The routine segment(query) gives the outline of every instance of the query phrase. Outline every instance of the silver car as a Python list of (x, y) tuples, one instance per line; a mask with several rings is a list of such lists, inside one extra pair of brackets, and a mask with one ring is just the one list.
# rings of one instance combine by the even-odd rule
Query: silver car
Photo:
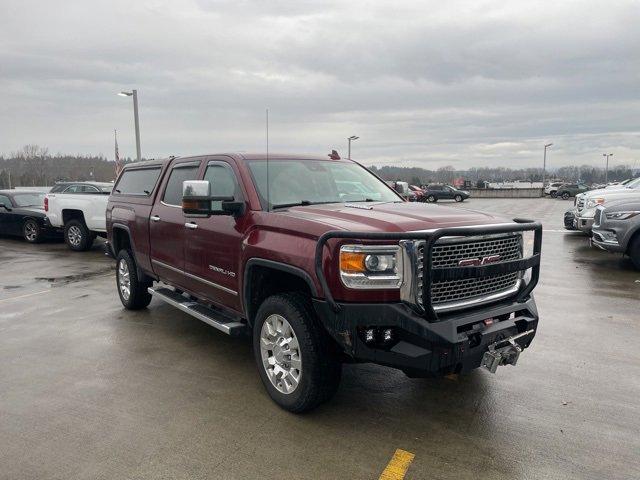
[(631, 258), (635, 267), (640, 271), (640, 201), (635, 200), (618, 200), (605, 206), (601, 205), (596, 208), (592, 233), (592, 244), (604, 250), (626, 254)]

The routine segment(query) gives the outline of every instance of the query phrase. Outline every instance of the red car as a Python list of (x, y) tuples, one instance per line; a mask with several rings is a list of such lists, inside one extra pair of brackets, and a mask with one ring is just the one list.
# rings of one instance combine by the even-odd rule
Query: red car
[[(494, 372), (498, 365), (515, 364), (521, 351), (530, 345), (537, 329), (538, 313), (531, 293), (538, 280), (542, 226), (533, 221), (500, 219), (486, 213), (406, 202), (385, 183), (362, 166), (349, 160), (317, 157), (217, 154), (128, 164), (120, 174), (106, 210), (109, 247), (117, 260), (116, 285), (120, 300), (127, 309), (145, 308), (154, 296), (228, 334), (252, 336), (254, 354), (260, 377), (273, 400), (289, 411), (302, 412), (330, 399), (338, 387), (343, 362), (371, 362), (401, 369), (410, 377), (465, 372), (483, 366)], [(532, 256), (523, 255), (522, 231), (536, 232)]]

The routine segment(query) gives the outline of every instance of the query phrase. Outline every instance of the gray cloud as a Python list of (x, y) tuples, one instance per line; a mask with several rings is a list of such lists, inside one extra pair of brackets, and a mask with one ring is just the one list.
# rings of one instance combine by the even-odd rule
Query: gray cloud
[(640, 165), (640, 143), (638, 86), (640, 78), (640, 11), (637, 2), (498, 2), (494, 1), (416, 2), (273, 2), (220, 0), (76, 1), (54, 2), (25, 0), (0, 4), (0, 152), (9, 152), (28, 142), (46, 145), (53, 151), (112, 154), (112, 130), (117, 127), (122, 154), (134, 154), (130, 100), (114, 96), (120, 89), (138, 88), (140, 95), (143, 154), (149, 157), (231, 150), (264, 151), (264, 109), (270, 107), (272, 150), (325, 154), (332, 148), (345, 151), (347, 135), (359, 134), (353, 157), (366, 163), (416, 165), (434, 168), (447, 164), (463, 167), (473, 165), (538, 166), (543, 142), (554, 141), (551, 164), (600, 164), (602, 150), (615, 152), (614, 162)]

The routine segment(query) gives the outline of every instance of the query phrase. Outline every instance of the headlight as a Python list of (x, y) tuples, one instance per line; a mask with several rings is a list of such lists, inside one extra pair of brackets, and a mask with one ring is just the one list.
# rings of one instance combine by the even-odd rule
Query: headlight
[(346, 245), (340, 248), (340, 275), (343, 283), (347, 288), (362, 289), (380, 289), (399, 288), (402, 283), (403, 273), (402, 257), (398, 246), (380, 246)]
[(607, 219), (612, 220), (625, 220), (636, 216), (640, 214), (640, 211), (621, 211), (619, 212), (605, 212), (605, 215)]
[(587, 208), (594, 208), (599, 205), (601, 205), (605, 203), (605, 200), (606, 199), (598, 197), (600, 198), (593, 198), (588, 200), (587, 204)]

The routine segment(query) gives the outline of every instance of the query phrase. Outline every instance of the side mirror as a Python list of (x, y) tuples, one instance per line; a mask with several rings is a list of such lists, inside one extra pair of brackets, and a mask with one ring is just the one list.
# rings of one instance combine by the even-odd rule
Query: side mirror
[(7, 206), (4, 204), (0, 204), (0, 209), (3, 209), (7, 211), (8, 212), (12, 211), (12, 208)]
[(183, 182), (183, 192), (182, 205), (183, 213), (187, 215), (200, 215), (204, 216), (217, 215), (238, 215), (243, 213), (244, 209), (244, 202), (234, 201), (234, 196), (210, 196), (211, 189), (209, 181), (198, 181), (195, 180)]

